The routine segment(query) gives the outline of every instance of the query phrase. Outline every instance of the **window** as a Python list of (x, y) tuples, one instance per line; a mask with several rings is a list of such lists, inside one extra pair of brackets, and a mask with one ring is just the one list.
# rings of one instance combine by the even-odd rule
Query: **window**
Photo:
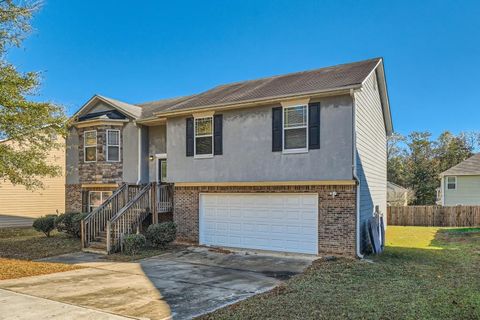
[(84, 162), (96, 162), (97, 160), (97, 132), (95, 131), (85, 131), (84, 134)]
[(99, 207), (106, 199), (112, 195), (112, 191), (89, 191), (88, 204), (88, 208), (89, 212), (93, 211), (94, 209)]
[(447, 189), (450, 190), (454, 190), (456, 189), (457, 181), (456, 176), (451, 176), (447, 177)]
[(158, 166), (157, 170), (158, 174), (158, 182), (165, 183), (167, 182), (167, 160), (165, 159), (158, 159)]
[(107, 130), (107, 149), (106, 154), (108, 163), (109, 162), (116, 162), (120, 161), (120, 131), (118, 130)]
[(194, 142), (195, 146), (194, 148), (195, 152), (195, 157), (199, 158), (206, 157), (213, 157), (213, 117), (206, 117), (204, 118), (195, 118), (194, 122), (195, 126), (194, 130), (195, 136)]
[(308, 109), (306, 105), (301, 105), (299, 106), (285, 107), (283, 110), (283, 133), (284, 137), (283, 142), (283, 151), (287, 153), (302, 152), (308, 152)]

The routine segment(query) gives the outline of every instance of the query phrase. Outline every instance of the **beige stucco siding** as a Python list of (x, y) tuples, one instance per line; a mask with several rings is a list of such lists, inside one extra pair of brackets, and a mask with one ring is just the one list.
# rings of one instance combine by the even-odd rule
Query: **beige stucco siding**
[(30, 217), (36, 217), (48, 214), (55, 214), (57, 209), (61, 214), (65, 207), (65, 148), (52, 151), (48, 158), (48, 163), (54, 163), (62, 168), (62, 176), (51, 178), (43, 178), (42, 180), (46, 188), (33, 191), (27, 190), (24, 186), (18, 185), (14, 186), (9, 182), (0, 181), (0, 215), (8, 215)]
[(480, 176), (457, 176), (457, 182), (456, 189), (452, 190), (447, 189), (446, 180), (443, 184), (443, 192), (445, 199), (444, 206), (467, 205), (480, 205)]
[(378, 87), (376, 81), (376, 73), (374, 72), (366, 81), (361, 91), (355, 93), (355, 121), (357, 174), (360, 181), (360, 208), (361, 226), (363, 242), (365, 243), (366, 233), (366, 222), (372, 215), (377, 205), (382, 213), (386, 216), (387, 189), (386, 144), (386, 133), (380, 96)]

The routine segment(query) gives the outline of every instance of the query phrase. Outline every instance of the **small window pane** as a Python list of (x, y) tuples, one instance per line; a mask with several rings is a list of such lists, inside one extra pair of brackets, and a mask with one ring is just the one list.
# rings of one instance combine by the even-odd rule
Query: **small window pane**
[(284, 131), (285, 135), (285, 141), (284, 145), (285, 149), (299, 149), (306, 148), (306, 143), (307, 129), (305, 128), (300, 128), (298, 129), (292, 129), (286, 130)]
[(102, 203), (101, 196), (101, 192), (94, 191), (90, 191), (89, 194), (89, 203), (91, 207), (97, 207), (101, 205)]
[(299, 107), (285, 108), (284, 111), (284, 116), (285, 128), (301, 126), (306, 126), (307, 120), (306, 106), (297, 106)]
[(109, 146), (108, 149), (108, 161), (119, 161), (119, 147), (117, 146)]
[(103, 191), (102, 194), (102, 203), (106, 201), (108, 198), (109, 197), (112, 195), (112, 191)]
[(117, 131), (108, 131), (108, 145), (114, 145), (118, 146), (119, 144), (119, 132)]
[(166, 182), (167, 174), (167, 164), (166, 160), (162, 160), (161, 163), (161, 178), (160, 176), (161, 182)]
[(447, 177), (447, 189), (456, 189), (456, 178), (454, 177)]
[(85, 150), (85, 161), (96, 161), (96, 146), (94, 147), (86, 147)]
[(196, 154), (199, 155), (209, 155), (213, 153), (212, 151), (212, 147), (213, 143), (212, 142), (213, 138), (214, 137), (211, 136), (207, 137), (202, 137), (196, 138)]
[(196, 136), (201, 135), (211, 135), (213, 131), (212, 128), (212, 118), (210, 117), (208, 118), (203, 118), (195, 119), (195, 132)]
[(96, 133), (97, 132), (93, 131), (91, 132), (85, 132), (85, 146), (93, 146), (97, 144)]

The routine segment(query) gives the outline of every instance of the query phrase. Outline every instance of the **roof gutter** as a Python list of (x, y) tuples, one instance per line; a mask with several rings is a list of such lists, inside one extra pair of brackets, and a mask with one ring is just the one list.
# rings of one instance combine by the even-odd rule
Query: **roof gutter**
[(212, 105), (208, 106), (208, 105), (184, 109), (179, 111), (161, 112), (157, 112), (153, 114), (159, 118), (163, 117), (176, 116), (190, 114), (193, 112), (200, 112), (206, 110), (225, 110), (241, 108), (258, 106), (259, 105), (263, 105), (267, 103), (274, 103), (292, 99), (297, 99), (310, 97), (311, 98), (321, 97), (344, 94), (349, 94), (350, 90), (354, 89), (358, 89), (362, 87), (361, 83), (354, 85), (348, 86), (333, 90), (329, 89), (327, 90), (307, 92), (305, 93), (294, 95), (289, 95), (279, 96), (257, 100), (251, 100), (240, 103), (220, 104)]

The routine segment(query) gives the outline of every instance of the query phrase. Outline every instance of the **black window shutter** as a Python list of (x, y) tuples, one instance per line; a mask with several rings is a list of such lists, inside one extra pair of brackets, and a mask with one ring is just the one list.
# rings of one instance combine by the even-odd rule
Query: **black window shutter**
[(194, 154), (194, 119), (192, 118), (187, 118), (186, 121), (186, 155), (187, 157), (195, 155)]
[(223, 117), (220, 113), (220, 115), (214, 115), (214, 119), (213, 117), (214, 123), (214, 155), (222, 155), (223, 151)]
[(276, 107), (272, 109), (272, 150), (273, 152), (282, 151), (282, 136), (283, 138), (282, 129), (282, 107)]
[(316, 102), (318, 103), (310, 103), (309, 106), (309, 122), (308, 126), (309, 134), (309, 149), (319, 149), (320, 147), (320, 103)]

